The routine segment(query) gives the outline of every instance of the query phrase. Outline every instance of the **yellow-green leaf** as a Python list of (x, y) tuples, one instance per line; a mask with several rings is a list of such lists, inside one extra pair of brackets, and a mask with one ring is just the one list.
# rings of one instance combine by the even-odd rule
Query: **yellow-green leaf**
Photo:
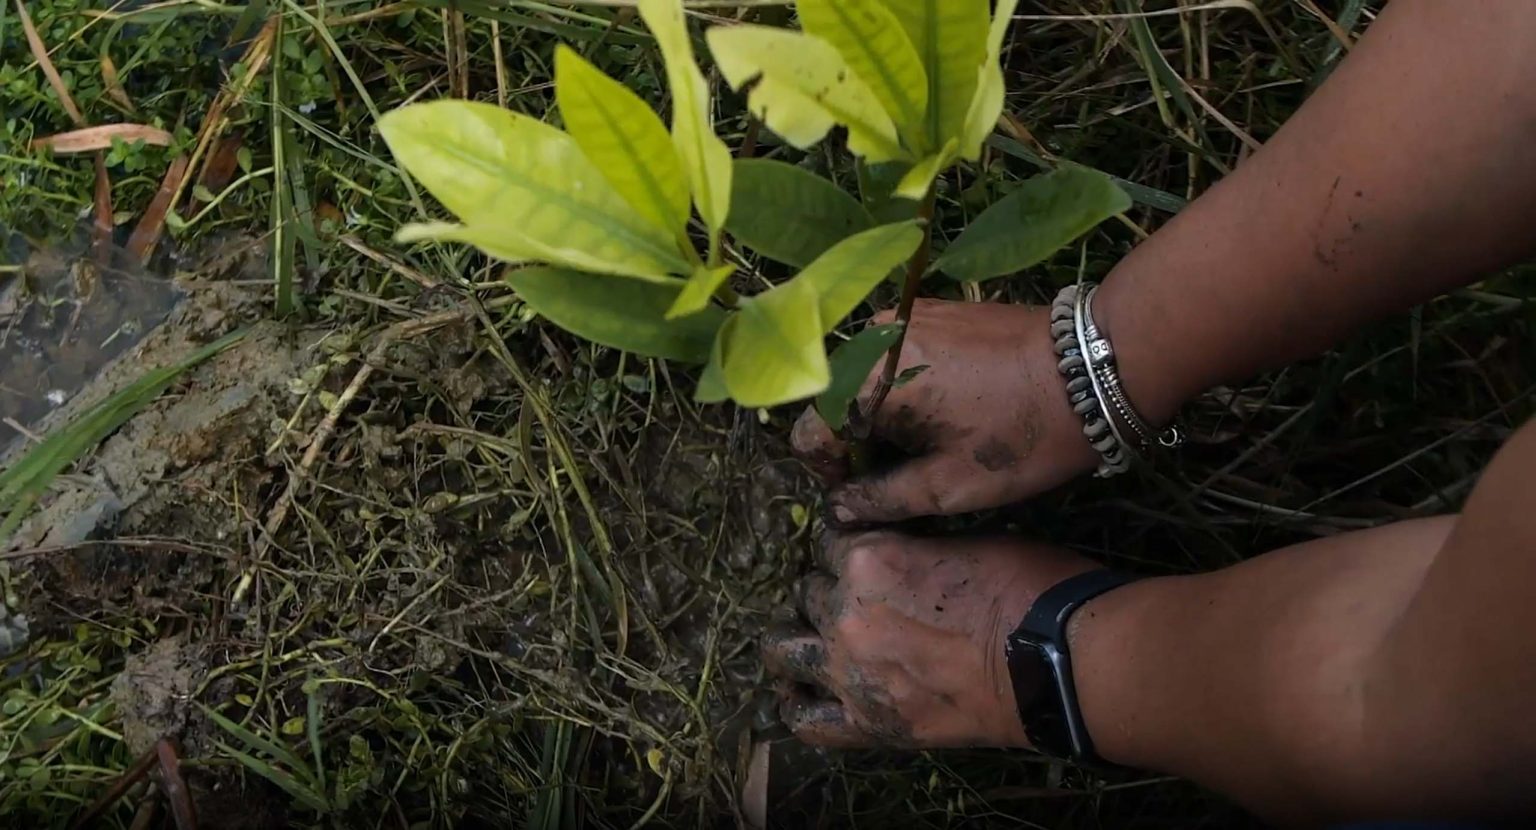
[(935, 177), (956, 159), (959, 143), (957, 139), (950, 138), (939, 152), (922, 160), (912, 167), (902, 178), (893, 192), (896, 197), (912, 200), (920, 200), (924, 198)]
[(822, 341), (823, 333), (815, 288), (810, 284), (795, 280), (743, 301), (740, 311), (731, 317), (722, 333), (722, 375), (732, 398), (746, 407), (769, 407), (812, 396), (826, 388), (829, 380), (829, 367)]
[(693, 314), (705, 308), (717, 289), (735, 270), (735, 266), (727, 264), (713, 268), (698, 266), (666, 314), (668, 320)]
[(800, 0), (795, 4), (805, 31), (830, 43), (854, 71), (869, 87), (897, 126), (899, 133), (913, 151), (919, 151), (928, 146), (926, 119), (929, 92), (926, 74), (913, 43), (893, 13), (879, 0)]
[[(487, 104), (462, 101), (440, 101), (411, 105), (386, 114), (378, 123), (381, 132), (400, 163), (469, 228), (476, 245), (502, 238), (510, 240), (492, 254), (514, 261), (538, 259), (617, 274), (652, 277), (690, 271), (671, 234), (646, 221), (615, 191), (569, 135), (539, 121)], [(581, 251), (580, 261), (552, 258), (559, 251)]]
[(849, 149), (875, 163), (909, 156), (901, 146), (892, 120), (872, 91), (829, 43), (812, 35), (764, 26), (741, 25), (711, 28), (705, 36), (723, 76), (734, 90), (751, 85), (747, 108), (794, 147), (805, 149), (820, 141), (835, 124), (847, 127)]
[(935, 266), (957, 280), (974, 281), (1004, 275), (1036, 264), (1106, 219), (1130, 208), (1131, 199), (1108, 175), (1089, 167), (1068, 166), (1023, 182), (1016, 190), (981, 213), (942, 254)]
[(509, 263), (539, 262), (603, 274), (636, 278), (646, 281), (677, 284), (678, 280), (666, 272), (687, 268), (681, 263), (638, 268), (632, 258), (609, 258), (599, 251), (583, 246), (548, 244), (525, 235), (516, 226), (491, 219), (475, 225), (442, 222), (412, 223), (398, 229), (395, 237), (398, 242), (437, 241), (459, 242), (471, 245), (488, 255)]
[(567, 131), (607, 180), (641, 215), (669, 233), (680, 236), (685, 230), (690, 208), (688, 182), (681, 161), (664, 124), (640, 97), (603, 73), (563, 43), (557, 47), (555, 58), (556, 96)]
[(809, 286), (818, 299), (818, 315), (826, 331), (830, 331), (866, 297), (871, 290), (899, 264), (906, 261), (921, 243), (923, 234), (918, 224), (910, 221), (878, 226), (845, 239), (820, 256), (787, 285), (795, 284)]
[(662, 284), (548, 267), (529, 267), (510, 271), (505, 279), (525, 303), (555, 325), (588, 340), (641, 355), (697, 363), (708, 361), (717, 331), (727, 316), (722, 309), (707, 306), (689, 317), (669, 321), (665, 315), (682, 289), (682, 283)]
[(986, 56), (979, 75), (977, 88), (966, 116), (960, 151), (965, 159), (974, 161), (980, 157), (982, 144), (994, 129), (1005, 105), (1005, 80), (1001, 64), (1002, 45), (1019, 0), (998, 0), (988, 37)]
[(698, 213), (712, 233), (718, 232), (727, 219), (730, 203), (731, 178), (730, 151), (714, 133), (710, 115), (710, 99), (708, 86), (695, 61), (688, 34), (681, 0), (640, 0), (638, 7), (641, 16), (657, 41), (663, 55), (673, 106), (672, 131), (673, 139), (684, 164)]
[(941, 147), (951, 137), (960, 137), (978, 80), (978, 69), (986, 53), (989, 0), (883, 0), (901, 23), (918, 52), (926, 73), (928, 84), (928, 147)]
[(727, 229), (737, 241), (765, 257), (797, 267), (804, 267), (839, 241), (874, 224), (867, 210), (852, 196), (828, 180), (802, 168), (777, 159), (737, 159), (734, 164), (732, 210)]

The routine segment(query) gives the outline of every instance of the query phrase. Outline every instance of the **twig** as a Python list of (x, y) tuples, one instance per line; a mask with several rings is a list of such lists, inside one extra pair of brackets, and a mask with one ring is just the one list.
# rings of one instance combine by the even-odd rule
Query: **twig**
[(353, 236), (349, 235), (341, 235), (338, 240), (353, 250), (391, 271), (412, 281), (425, 288), (433, 288), (439, 286), (440, 282), (421, 272), (392, 259), (368, 246)]
[(143, 263), (149, 259), (162, 235), (173, 198), (188, 170), (189, 158), (182, 154), (171, 161), (165, 173), (160, 186), (130, 237), (127, 246), (128, 255), (136, 262)]
[(110, 149), (116, 139), (129, 143), (142, 142), (148, 146), (166, 147), (172, 143), (173, 137), (164, 130), (145, 124), (118, 123), (81, 128), (35, 139), (29, 144), (32, 149), (47, 148), (57, 155), (64, 155)]
[(149, 830), (158, 815), (159, 807), (159, 798), (152, 796), (143, 800), (128, 830)]
[[(15, 0), (18, 16), (31, 52), (63, 107), (78, 129), (90, 127), (52, 61), (23, 1)], [(98, 262), (105, 265), (109, 260), (112, 231), (112, 215), (111, 186), (103, 152), (98, 150), (93, 154), (96, 177), (94, 194), (93, 249)]]
[(752, 158), (755, 154), (761, 123), (757, 118), (749, 114), (741, 143), (737, 153), (737, 158), (745, 159)]
[(16, 0), (18, 15), (24, 34), (35, 59), (66, 112), (77, 127), (84, 128), (88, 125), (70, 93), (60, 74), (49, 57), (48, 51), (37, 30), (24, 3), (20, 0)]
[(152, 748), (144, 753), (104, 792), (81, 813), (70, 826), (71, 830), (82, 830), (89, 827), (138, 782), (144, 778), (156, 760), (156, 750)]
[(230, 551), (206, 545), (198, 545), (170, 539), (151, 537), (86, 540), (69, 544), (41, 546), (21, 549), (0, 553), (0, 561), (5, 561), (49, 554), (69, 552), (92, 547), (113, 547), (155, 549), (178, 553), (200, 554), (216, 558), (227, 559), (234, 558)]
[(894, 385), (909, 321), (921, 281), (928, 268), (931, 253), (932, 223), (936, 190), (930, 185), (919, 212), (919, 219), (923, 227), (923, 238), (917, 250), (909, 261), (895, 320), (903, 325), (887, 354), (881, 373), (873, 390), (861, 412), (855, 437), (860, 444), (867, 441), (876, 414)]
[(174, 743), (169, 737), (162, 737), (156, 742), (155, 751), (158, 758), (161, 778), (160, 783), (170, 805), (171, 811), (177, 830), (197, 830), (196, 813), (185, 781), (180, 772), (179, 761)]
[(43, 442), (43, 437), (30, 430), (10, 416), (5, 416), (0, 422), (9, 427), (25, 438), (30, 444), (37, 444)]
[(189, 171), (199, 171), (197, 176), (184, 176), (171, 202), (173, 210), (186, 190), (188, 183), (202, 179), (199, 165), (206, 161), (205, 157), (214, 139), (221, 134), (228, 124), (227, 111), (233, 104), (241, 100), (265, 67), (270, 58), (275, 40), (277, 22), (281, 16), (273, 15), (250, 41), (238, 64), (244, 67), (244, 73), (222, 87), (205, 115), (189, 164)]

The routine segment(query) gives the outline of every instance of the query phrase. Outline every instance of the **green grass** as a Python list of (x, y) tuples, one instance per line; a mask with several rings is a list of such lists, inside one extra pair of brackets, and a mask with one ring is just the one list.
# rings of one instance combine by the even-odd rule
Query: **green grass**
[(245, 333), (240, 330), (203, 347), (179, 363), (151, 370), (134, 382), (93, 407), (74, 420), (57, 428), (42, 441), (23, 453), (0, 474), (0, 543), (6, 542), (57, 475), (93, 449), (104, 438), (136, 415), (157, 398), (186, 371), (235, 344)]
[[(113, 172), (115, 208), (131, 226), (174, 156), (190, 153), (221, 86), (250, 81), (227, 114), (244, 147), (235, 173), (195, 210), (183, 207), (174, 243), (191, 252), (234, 234), (260, 237), (270, 249), (262, 313), (329, 334), (302, 397), (279, 400), (295, 433), (310, 436), (364, 363), (373, 367), (268, 539), (262, 527), (304, 450), (293, 446), (243, 462), (278, 483), (225, 496), (235, 537), (183, 541), (228, 552), (227, 558), (148, 551), (143, 595), (177, 602), (80, 605), (34, 620), (32, 647), (0, 663), (0, 812), (65, 822), (133, 761), (106, 689), (129, 656), (169, 633), (212, 645), (193, 697), (221, 716), (192, 715), (185, 738), (191, 780), (234, 782), (290, 805), (290, 821), (319, 826), (714, 826), (729, 823), (742, 769), (735, 738), (763, 703), (754, 636), (804, 564), (816, 494), (785, 456), (790, 411), (757, 414), (695, 407), (691, 379), (676, 369), (596, 349), (528, 318), (483, 259), (458, 247), (402, 248), (392, 230), (433, 210), (398, 172), (372, 126), (379, 111), (459, 89), (533, 114), (550, 111), (553, 46), (560, 38), (652, 100), (660, 98), (658, 57), (626, 10), (529, 2), (178, 4), (118, 22), (91, 17), (77, 0), (33, 0), (29, 7), (88, 120), (154, 122), (177, 135), (172, 148), (119, 148)], [(1108, 484), (1087, 482), (967, 523), (1024, 528), (1150, 573), (1216, 567), (1281, 543), (1455, 507), (1500, 439), (1530, 411), (1534, 372), (1515, 344), (1530, 342), (1529, 268), (1372, 328), (1323, 358), (1203, 398), (1190, 412), (1192, 447), (1154, 472)], [(1342, 54), (1328, 28), (1297, 2), (1129, 20), (1115, 17), (1134, 1), (1024, 2), (1009, 59), (1009, 113), (1024, 132), (995, 136), (984, 166), (940, 181), (939, 241), (1054, 157), (1098, 167), (1130, 184), (1133, 227), (1110, 225), (1089, 240), (1086, 268), (1097, 275), (1240, 160), (1246, 140), (1269, 137)], [(828, 826), (1230, 827), (1242, 819), (1227, 805), (1189, 785), (1133, 775), (1100, 779), (1007, 753), (965, 752), (827, 758), (794, 800)], [(0, 226), (42, 244), (70, 236), (93, 190), (89, 159), (47, 158), (23, 149), (29, 139), (70, 128), (6, 7), (1, 13)], [(1010, 300), (1041, 301), (1077, 273), (1077, 250), (994, 289)], [(52, 583), (29, 556), (0, 562), (8, 603), (32, 601)], [(275, 14), (282, 22), (271, 60), (247, 77), (231, 33), (253, 36)], [(813, 165), (851, 188), (854, 174), (834, 152), (794, 153), (761, 135), (760, 152)], [(155, 571), (212, 569), (204, 590), (176, 594)], [(737, 98), (724, 96), (719, 130), (734, 147), (746, 129)], [(1358, 33), (1375, 4), (1330, 4), (1340, 26)], [(101, 55), (111, 56), (134, 110), (112, 99), (101, 76)], [(245, 604), (233, 603), (233, 586), (247, 573), (259, 584)], [(129, 798), (110, 817), (126, 828), (136, 803)], [(446, 311), (459, 316), (415, 331), (411, 325)], [(782, 8), (753, 7), (761, 20), (783, 20)]]

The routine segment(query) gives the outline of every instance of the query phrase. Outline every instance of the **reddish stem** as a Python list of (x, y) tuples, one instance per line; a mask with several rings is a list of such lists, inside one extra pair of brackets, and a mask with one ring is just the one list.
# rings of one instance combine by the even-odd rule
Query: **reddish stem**
[(867, 465), (867, 443), (876, 415), (895, 383), (908, 324), (921, 281), (928, 268), (931, 254), (932, 220), (935, 203), (935, 192), (931, 184), (919, 210), (918, 218), (922, 224), (923, 239), (908, 263), (899, 304), (896, 313), (896, 320), (904, 325), (887, 353), (881, 373), (853, 429), (856, 448), (850, 457), (856, 468)]

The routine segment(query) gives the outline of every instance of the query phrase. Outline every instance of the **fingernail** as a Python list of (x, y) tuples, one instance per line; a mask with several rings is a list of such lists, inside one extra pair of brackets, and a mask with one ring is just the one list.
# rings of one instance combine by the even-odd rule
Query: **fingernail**
[(844, 505), (834, 505), (832, 512), (834, 520), (840, 524), (850, 524), (856, 521), (856, 516), (852, 509)]

